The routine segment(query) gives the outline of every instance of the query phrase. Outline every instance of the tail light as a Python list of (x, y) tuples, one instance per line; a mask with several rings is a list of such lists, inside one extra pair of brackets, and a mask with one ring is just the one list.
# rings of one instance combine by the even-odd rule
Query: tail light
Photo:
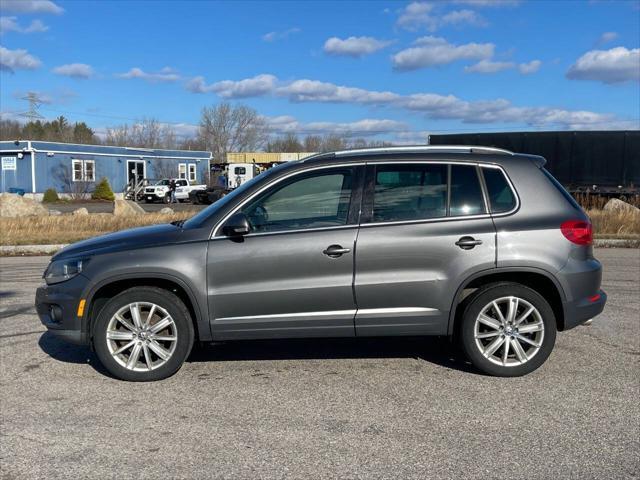
[(560, 228), (563, 235), (571, 242), (578, 245), (591, 245), (593, 240), (593, 232), (592, 225), (589, 221), (579, 220), (569, 220), (562, 223)]

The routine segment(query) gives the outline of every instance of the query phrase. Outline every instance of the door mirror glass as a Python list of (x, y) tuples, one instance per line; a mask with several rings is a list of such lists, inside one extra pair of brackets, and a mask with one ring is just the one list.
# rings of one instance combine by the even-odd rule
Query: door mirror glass
[(234, 237), (246, 235), (250, 232), (250, 225), (248, 219), (245, 214), (240, 212), (231, 216), (224, 224), (222, 230), (223, 234), (229, 237)]

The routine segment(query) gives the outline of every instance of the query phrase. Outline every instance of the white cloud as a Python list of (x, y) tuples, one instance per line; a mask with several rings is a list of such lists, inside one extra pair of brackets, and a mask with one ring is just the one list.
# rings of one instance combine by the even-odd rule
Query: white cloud
[(214, 93), (223, 98), (244, 98), (260, 96), (270, 93), (274, 90), (277, 79), (274, 75), (262, 74), (254, 77), (238, 81), (226, 80), (207, 85), (202, 76), (195, 77), (187, 83), (186, 88), (193, 93)]
[(127, 79), (141, 79), (152, 83), (161, 82), (174, 82), (182, 78), (172, 68), (166, 67), (155, 73), (146, 72), (136, 66), (125, 73), (116, 75), (120, 78)]
[(29, 14), (45, 13), (56, 14), (60, 14), (64, 12), (64, 9), (52, 1), (48, 0), (2, 0), (2, 8), (6, 13)]
[(324, 52), (331, 55), (358, 57), (371, 54), (384, 48), (391, 44), (391, 41), (379, 40), (368, 36), (356, 37), (352, 36), (345, 39), (341, 39), (337, 37), (332, 37), (327, 40), (324, 45)]
[(604, 32), (599, 38), (596, 44), (601, 46), (607, 43), (609, 43), (617, 39), (619, 35), (615, 32)]
[(571, 66), (566, 74), (567, 78), (575, 80), (587, 80), (598, 81), (609, 84), (640, 80), (640, 48), (630, 50), (624, 47), (618, 47), (608, 50), (593, 50), (586, 53), (579, 58), (574, 65)]
[(314, 134), (337, 134), (350, 137), (371, 136), (379, 135), (394, 132), (401, 132), (406, 131), (408, 127), (405, 123), (394, 120), (384, 119), (364, 119), (352, 122), (323, 122), (319, 121), (306, 123), (299, 122), (295, 117), (287, 115), (274, 117), (263, 117), (269, 128), (272, 133), (277, 134), (293, 133), (305, 135)]
[(52, 70), (55, 74), (72, 77), (72, 78), (85, 79), (92, 77), (94, 73), (93, 69), (90, 65), (81, 63), (73, 63), (71, 64), (67, 64), (56, 67)]
[(457, 4), (467, 5), (475, 7), (499, 7), (516, 6), (520, 4), (522, 0), (453, 0), (452, 3)]
[(262, 40), (268, 42), (273, 42), (277, 40), (287, 39), (290, 35), (301, 32), (301, 28), (295, 27), (282, 31), (272, 31), (262, 36)]
[[(237, 98), (253, 96), (270, 96), (287, 98), (290, 102), (342, 103), (365, 106), (393, 108), (423, 115), (429, 119), (449, 119), (471, 124), (497, 123), (539, 127), (587, 129), (605, 128), (618, 128), (629, 123), (612, 115), (586, 111), (567, 110), (553, 107), (526, 107), (516, 106), (506, 99), (466, 101), (453, 95), (443, 95), (435, 93), (419, 93), (404, 95), (389, 91), (376, 91), (308, 79), (296, 80), (288, 83), (279, 81), (275, 76), (264, 74), (253, 78), (237, 81), (228, 80), (207, 85), (202, 77), (196, 77), (187, 88), (196, 93), (213, 92), (224, 98)], [(322, 130), (338, 132), (345, 131), (360, 135), (378, 130), (400, 128), (396, 125), (389, 123), (384, 124), (379, 121), (362, 121), (358, 124), (329, 124), (325, 121), (306, 124), (305, 131), (294, 118), (289, 116), (269, 118), (270, 126), (280, 132), (318, 132)], [(536, 61), (525, 64), (529, 68)], [(255, 82), (262, 77), (265, 81)]]
[(414, 1), (406, 6), (401, 12), (396, 22), (397, 26), (406, 30), (413, 31), (424, 29), (432, 32), (446, 25), (459, 25), (466, 24), (476, 26), (486, 26), (487, 24), (483, 17), (476, 12), (467, 9), (451, 11), (445, 14), (439, 13), (437, 7), (443, 5), (421, 1)]
[(392, 61), (393, 65), (396, 70), (412, 70), (448, 64), (460, 60), (479, 60), (488, 59), (493, 56), (495, 45), (491, 43), (471, 43), (460, 45), (455, 45), (448, 42), (443, 38), (430, 36), (426, 36), (418, 39), (414, 42), (416, 46), (403, 50), (392, 56)]
[(311, 102), (309, 101), (328, 103), (347, 103), (370, 104), (388, 104), (398, 100), (401, 95), (386, 91), (372, 91), (358, 88), (339, 86), (331, 83), (305, 79), (301, 79), (284, 86), (280, 87), (276, 90), (276, 95), (286, 97), (293, 102)]
[(41, 65), (41, 61), (36, 57), (28, 53), (27, 50), (22, 49), (10, 50), (4, 47), (0, 46), (0, 70), (12, 72), (16, 70), (31, 70), (39, 68)]
[(29, 26), (25, 27), (21, 26), (17, 21), (17, 17), (13, 16), (8, 17), (0, 17), (0, 34), (11, 32), (26, 33), (35, 33), (44, 32), (48, 30), (48, 28), (42, 21), (37, 19), (32, 21)]
[(514, 68), (515, 64), (512, 62), (498, 62), (485, 59), (471, 66), (466, 66), (464, 69), (465, 72), (472, 73), (476, 73), (489, 74), (498, 72)]
[(543, 63), (539, 60), (533, 60), (527, 63), (523, 63), (519, 64), (518, 68), (521, 74), (524, 75), (528, 75), (534, 73), (538, 71), (542, 64)]
[(483, 27), (489, 25), (484, 18), (476, 12), (466, 9), (460, 10), (452, 11), (444, 15), (441, 22), (443, 25), (450, 24), (455, 25), (466, 24)]

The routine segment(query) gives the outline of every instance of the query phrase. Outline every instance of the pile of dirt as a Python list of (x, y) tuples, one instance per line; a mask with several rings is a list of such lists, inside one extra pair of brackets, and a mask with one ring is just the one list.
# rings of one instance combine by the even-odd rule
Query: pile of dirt
[(113, 216), (128, 216), (143, 215), (146, 213), (143, 208), (136, 203), (128, 200), (115, 200), (114, 203)]
[(23, 197), (17, 194), (3, 193), (0, 196), (0, 217), (14, 217), (37, 216), (45, 216), (49, 215), (49, 211), (38, 202), (32, 199)]

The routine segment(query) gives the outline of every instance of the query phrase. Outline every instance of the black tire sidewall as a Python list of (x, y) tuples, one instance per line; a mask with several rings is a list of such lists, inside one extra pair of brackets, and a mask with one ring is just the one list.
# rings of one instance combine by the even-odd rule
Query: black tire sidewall
[[(174, 374), (180, 369), (190, 352), (194, 342), (194, 330), (188, 310), (179, 298), (169, 291), (151, 287), (134, 287), (114, 297), (101, 310), (93, 328), (93, 343), (95, 351), (102, 365), (116, 378), (129, 381), (152, 381), (166, 378)], [(177, 328), (178, 339), (175, 351), (167, 363), (156, 369), (146, 372), (138, 372), (127, 369), (116, 362), (107, 348), (106, 333), (107, 325), (114, 314), (125, 305), (136, 302), (152, 302), (167, 310), (172, 317)]]
[[(474, 366), (484, 373), (495, 376), (510, 377), (522, 376), (534, 371), (542, 365), (550, 355), (555, 344), (557, 328), (555, 316), (553, 310), (549, 304), (539, 293), (523, 285), (506, 283), (507, 284), (498, 284), (478, 290), (467, 304), (463, 315), (460, 333), (462, 346), (465, 353)], [(475, 342), (474, 333), (475, 320), (483, 308), (491, 301), (504, 296), (516, 296), (529, 302), (538, 310), (542, 318), (545, 329), (543, 343), (540, 349), (533, 358), (522, 365), (511, 367), (500, 366), (491, 362), (482, 355)]]

